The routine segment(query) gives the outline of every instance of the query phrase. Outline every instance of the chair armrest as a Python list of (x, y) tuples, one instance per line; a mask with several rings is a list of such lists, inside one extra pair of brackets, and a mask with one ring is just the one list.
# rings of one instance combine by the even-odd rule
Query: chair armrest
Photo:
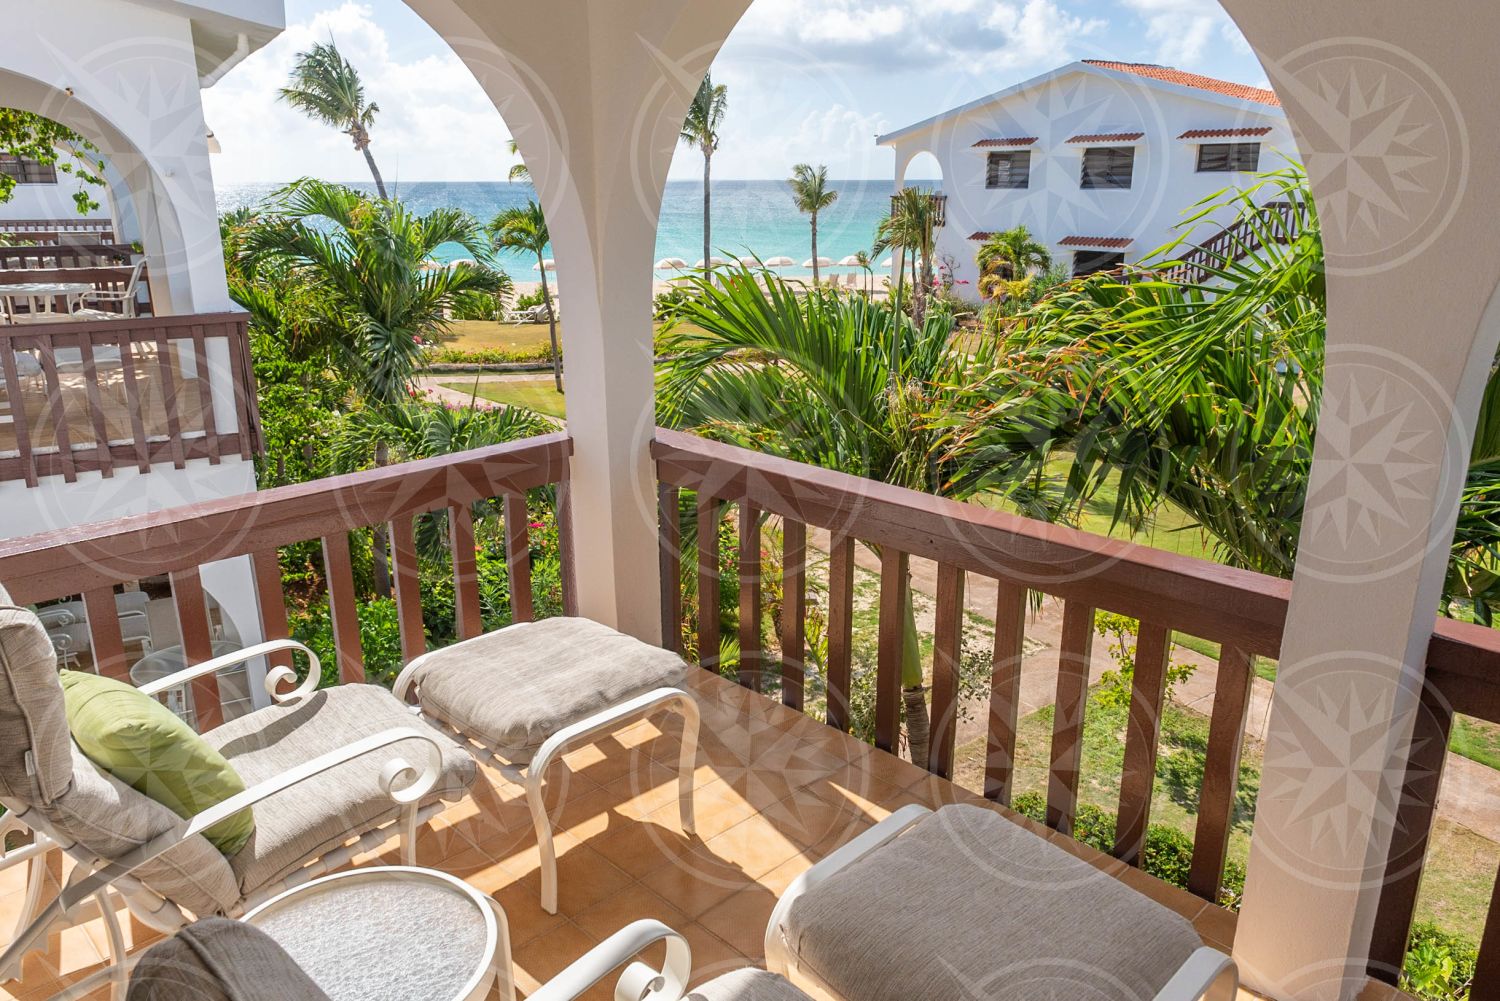
[(42, 913), (7, 946), (0, 958), (0, 980), (13, 979), (24, 956), (56, 921), (92, 895), (187, 840), (244, 809), (326, 771), (387, 746), (409, 740), (425, 741), (429, 749), (428, 760), (421, 772), (401, 757), (393, 757), (381, 771), (383, 791), (397, 804), (408, 805), (416, 803), (434, 787), (440, 775), (442, 744), (435, 734), (407, 727), (389, 729), (360, 739), (301, 764), (233, 796), (178, 824), (116, 860), (102, 860), (92, 871), (81, 865), (75, 868), (67, 884)]
[(919, 804), (910, 804), (898, 810), (837, 849), (795, 879), (783, 893), (774, 908), (765, 933), (766, 970), (786, 976), (790, 971), (790, 958), (786, 953), (780, 931), (783, 923), (796, 899), (859, 859), (893, 840), (933, 811)]
[[(33, 830), (13, 814), (7, 814), (4, 818), (0, 818), (0, 872), (45, 853), (58, 845), (40, 831)], [(31, 832), (33, 840), (29, 843), (10, 850), (6, 848), (6, 840), (11, 833)]]
[(308, 674), (292, 692), (282, 695), (275, 690), (283, 680), (297, 683), (296, 672), (282, 666), (274, 666), (267, 671), (265, 678), (266, 692), (278, 704), (304, 698), (316, 690), (321, 677), (321, 665), (318, 656), (304, 645), (294, 640), (282, 639), (264, 642), (213, 658), (139, 687), (141, 692), (148, 695), (155, 695), (166, 690), (182, 686), (197, 678), (220, 672), (274, 652), (289, 650), (302, 652), (309, 660)]
[(1237, 965), (1230, 956), (1214, 948), (1203, 946), (1195, 949), (1156, 995), (1154, 1001), (1197, 1001), (1202, 997), (1211, 1001), (1233, 1001), (1237, 997), (1238, 981)]
[(691, 972), (691, 953), (689, 944), (683, 936), (658, 920), (643, 919), (634, 922), (613, 934), (529, 995), (528, 1001), (572, 1001), (601, 981), (611, 972), (654, 943), (665, 940), (667, 949), (663, 970), (659, 972), (640, 962), (630, 963), (617, 984), (614, 995), (617, 1000), (640, 1001), (680, 1001), (686, 993), (686, 985)]
[(39, 609), (35, 614), (45, 629), (49, 630), (68, 627), (77, 624), (80, 619), (70, 610), (61, 608)]

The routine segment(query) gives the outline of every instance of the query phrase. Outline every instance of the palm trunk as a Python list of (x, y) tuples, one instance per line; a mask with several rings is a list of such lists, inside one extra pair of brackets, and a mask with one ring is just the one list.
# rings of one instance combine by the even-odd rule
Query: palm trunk
[(817, 219), (817, 213), (813, 212), (811, 218), (811, 238), (813, 281), (814, 287), (818, 287), (820, 280), (820, 275), (818, 262)]
[[(387, 599), (391, 597), (392, 589), (389, 558), (389, 541), (385, 524), (377, 524), (372, 530), (373, 584), (378, 597)], [(375, 464), (377, 468), (387, 465), (389, 460), (388, 447), (385, 442), (377, 442), (375, 452)]]
[(909, 575), (903, 585), (902, 605), (903, 610), (902, 693), (905, 710), (909, 756), (912, 763), (923, 768), (927, 767), (930, 731), (930, 721), (918, 634), (916, 628), (911, 581)]
[(704, 154), (703, 200), (703, 258), (705, 275), (710, 274), (712, 269), (711, 240), (711, 202), (710, 198), (711, 184), (711, 152), (705, 149)]
[(368, 142), (361, 149), (373, 178), (381, 200), (388, 200), (388, 195), (384, 185), (382, 176), (369, 149)]
[(539, 262), (541, 277), (541, 286), (544, 304), (547, 310), (555, 389), (559, 394), (563, 393), (562, 366), (557, 331), (556, 317), (552, 305), (547, 279), (545, 260), (539, 253)]

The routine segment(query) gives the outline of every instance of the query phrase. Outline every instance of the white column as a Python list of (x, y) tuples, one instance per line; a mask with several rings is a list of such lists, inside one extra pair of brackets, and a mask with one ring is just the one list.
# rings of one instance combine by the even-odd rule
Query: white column
[(1500, 25), (1496, 8), (1381, 5), (1379, 18), (1355, 0), (1309, 5), (1293, 0), (1224, 0), (1264, 63), (1293, 125), (1320, 211), (1328, 263), (1329, 329), (1324, 399), (1266, 748), (1244, 901), (1234, 948), (1248, 986), (1278, 998), (1351, 999), (1362, 984), (1409, 739), (1468, 454), (1467, 434), (1500, 332), (1500, 316), (1489, 309), (1499, 248), (1489, 196), (1500, 176), (1490, 157), (1471, 157), (1471, 143), (1500, 127), (1489, 62), (1466, 39), (1494, 36)]

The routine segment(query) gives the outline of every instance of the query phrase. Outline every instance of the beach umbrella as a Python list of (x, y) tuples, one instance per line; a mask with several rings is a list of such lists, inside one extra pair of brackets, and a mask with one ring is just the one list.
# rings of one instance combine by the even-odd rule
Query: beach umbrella
[(556, 269), (555, 261), (552, 259), (545, 259), (542, 263), (531, 266), (533, 271), (540, 271), (544, 268), (549, 271), (555, 271)]
[(475, 261), (471, 258), (460, 258), (448, 262), (447, 266), (451, 268), (457, 265), (462, 264), (473, 266), (477, 266)]
[[(726, 266), (729, 262), (722, 258), (715, 256), (709, 259), (710, 262), (709, 267), (717, 267)], [(692, 267), (700, 269), (706, 265), (704, 259), (699, 259)]]
[(890, 268), (893, 264), (893, 257), (888, 257), (879, 263), (878, 267), (883, 268)]
[(825, 268), (833, 266), (833, 262), (827, 257), (820, 256), (815, 260), (810, 258), (802, 263), (801, 267), (806, 268), (811, 268), (815, 265), (820, 268)]
[(762, 262), (756, 257), (752, 255), (740, 256), (736, 260), (739, 265), (748, 268), (761, 266)]
[(668, 257), (657, 261), (653, 267), (657, 270), (682, 270), (687, 268), (688, 264), (684, 259), (675, 257)]
[(838, 266), (845, 267), (862, 267), (861, 260), (855, 255), (849, 255), (838, 261)]
[(445, 266), (432, 259), (425, 259), (420, 266), (420, 270), (425, 272), (439, 270)]
[(775, 256), (764, 261), (765, 266), (773, 268), (784, 267), (789, 267), (794, 265), (794, 261), (791, 257), (783, 256)]

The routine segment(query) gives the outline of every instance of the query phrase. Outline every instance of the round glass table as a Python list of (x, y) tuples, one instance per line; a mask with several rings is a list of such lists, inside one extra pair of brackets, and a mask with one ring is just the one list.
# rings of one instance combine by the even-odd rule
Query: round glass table
[(502, 977), (502, 998), (514, 998), (507, 927), (503, 911), (488, 897), (460, 879), (439, 871), (412, 867), (371, 867), (340, 872), (291, 889), (250, 910), (242, 919), (270, 935), (333, 1001), (477, 1001), (488, 996), (498, 974)]

